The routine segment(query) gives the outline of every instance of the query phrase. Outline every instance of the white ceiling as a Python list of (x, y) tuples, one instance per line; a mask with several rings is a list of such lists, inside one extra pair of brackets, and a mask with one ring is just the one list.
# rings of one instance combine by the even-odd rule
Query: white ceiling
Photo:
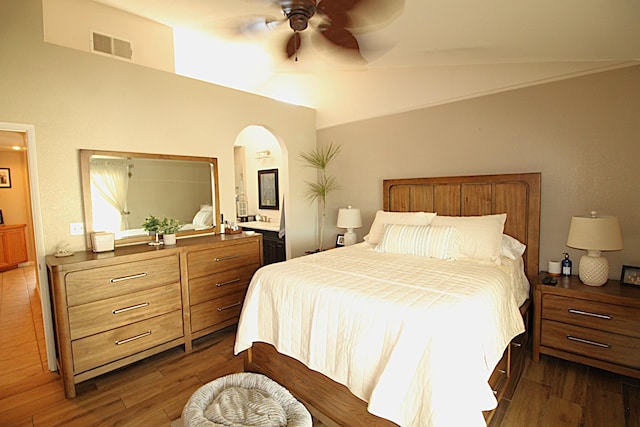
[(12, 151), (14, 146), (21, 147), (22, 149), (26, 149), (26, 146), (24, 138), (24, 134), (20, 132), (0, 130), (0, 151)]
[[(292, 33), (287, 24), (249, 35), (243, 35), (233, 31), (256, 16), (283, 18), (275, 0), (97, 0), (97, 2), (174, 27), (175, 43), (176, 73), (317, 109), (317, 127), (322, 128), (352, 121), (385, 115), (636, 63), (640, 63), (640, 0), (539, 0), (535, 1), (493, 0), (366, 0), (371, 3), (402, 6), (397, 13), (358, 37), (366, 64), (356, 64), (336, 55), (336, 49), (326, 50), (305, 39), (297, 62), (283, 59), (284, 43)], [(203, 36), (198, 40), (184, 36), (194, 31)], [(310, 36), (308, 29), (302, 35)]]

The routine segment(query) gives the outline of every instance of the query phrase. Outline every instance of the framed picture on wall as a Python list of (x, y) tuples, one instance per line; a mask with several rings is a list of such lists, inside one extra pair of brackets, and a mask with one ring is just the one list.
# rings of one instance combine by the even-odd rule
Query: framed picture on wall
[(259, 209), (264, 209), (279, 210), (278, 169), (270, 169), (268, 170), (258, 170), (258, 185), (259, 205)]
[(0, 188), (11, 188), (11, 184), (10, 169), (8, 168), (0, 168)]

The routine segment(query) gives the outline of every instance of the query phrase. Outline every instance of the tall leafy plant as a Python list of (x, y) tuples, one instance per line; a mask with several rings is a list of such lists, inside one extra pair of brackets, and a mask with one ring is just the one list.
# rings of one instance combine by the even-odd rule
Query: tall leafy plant
[(318, 203), (320, 212), (319, 223), (319, 251), (323, 249), (324, 232), (326, 213), (326, 201), (329, 193), (340, 188), (334, 176), (327, 174), (327, 167), (337, 156), (341, 150), (341, 146), (330, 143), (329, 145), (320, 147), (308, 152), (300, 153), (301, 160), (305, 162), (307, 167), (315, 168), (318, 172), (316, 182), (307, 182), (308, 188), (305, 196), (310, 203)]

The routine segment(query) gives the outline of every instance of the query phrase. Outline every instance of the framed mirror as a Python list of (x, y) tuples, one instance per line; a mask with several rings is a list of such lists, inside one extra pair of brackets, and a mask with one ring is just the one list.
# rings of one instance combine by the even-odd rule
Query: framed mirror
[(264, 209), (279, 210), (278, 172), (278, 169), (271, 169), (267, 170), (258, 170), (258, 183), (259, 205), (259, 209)]
[(116, 246), (147, 242), (155, 238), (141, 227), (147, 216), (152, 215), (159, 218), (170, 217), (180, 221), (181, 229), (177, 234), (178, 238), (191, 235), (217, 233), (220, 229), (220, 211), (218, 181), (218, 167), (216, 158), (91, 150), (80, 150), (80, 162), (87, 248), (91, 250), (91, 233), (101, 231), (114, 233)]

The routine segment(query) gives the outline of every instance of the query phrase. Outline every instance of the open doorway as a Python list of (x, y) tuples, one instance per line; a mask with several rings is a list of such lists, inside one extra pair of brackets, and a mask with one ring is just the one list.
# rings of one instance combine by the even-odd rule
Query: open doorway
[[(290, 258), (290, 243), (286, 241), (286, 211), (285, 207), (288, 201), (286, 196), (289, 188), (288, 181), (288, 166), (286, 146), (269, 130), (263, 126), (253, 125), (245, 128), (237, 135), (234, 147), (235, 191), (236, 201), (236, 217), (239, 221), (256, 222), (263, 222), (262, 226), (258, 226), (258, 230), (274, 231), (284, 243), (285, 254), (281, 258)], [(266, 171), (275, 172), (270, 176), (275, 176), (277, 180), (276, 186), (278, 194), (278, 200), (268, 206), (260, 202), (260, 182), (259, 177)], [(265, 236), (270, 233), (263, 233)]]
[[(4, 309), (9, 317), (3, 319), (14, 319), (23, 315), (36, 316), (32, 320), (34, 327), (40, 329), (34, 332), (40, 358), (46, 358), (46, 365), (50, 371), (57, 370), (49, 290), (47, 284), (44, 258), (45, 254), (40, 204), (35, 146), (35, 127), (31, 125), (0, 122), (0, 153), (4, 161), (11, 161), (14, 166), (12, 172), (12, 191), (0, 194), (0, 204), (8, 203), (3, 214), (5, 221), (26, 224), (26, 236), (28, 257), (27, 262), (18, 265), (19, 271), (3, 273), (3, 278), (13, 286), (23, 287), (23, 294), (27, 299), (20, 305), (11, 306)], [(19, 150), (13, 150), (11, 146), (20, 146)]]

